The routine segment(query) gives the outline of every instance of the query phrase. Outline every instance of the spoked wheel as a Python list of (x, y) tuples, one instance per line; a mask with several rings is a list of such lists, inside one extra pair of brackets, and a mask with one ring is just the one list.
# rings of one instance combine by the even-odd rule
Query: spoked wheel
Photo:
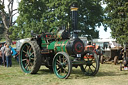
[(20, 51), (20, 65), (22, 69), (25, 73), (31, 73), (32, 74), (37, 73), (40, 68), (41, 64), (41, 57), (39, 45), (35, 42), (37, 41), (29, 41), (31, 42), (27, 42), (22, 45)]
[(63, 79), (65, 78), (66, 79), (69, 77), (72, 69), (72, 64), (70, 58), (68, 54), (64, 52), (58, 52), (55, 56), (53, 60), (53, 70), (57, 77)]
[(84, 55), (81, 57), (83, 61), (84, 59), (86, 63), (85, 65), (82, 65), (80, 66), (81, 70), (86, 74), (84, 75), (92, 76), (96, 75), (99, 69), (100, 64), (99, 63), (98, 57), (97, 56), (94, 52), (90, 51), (85, 51)]

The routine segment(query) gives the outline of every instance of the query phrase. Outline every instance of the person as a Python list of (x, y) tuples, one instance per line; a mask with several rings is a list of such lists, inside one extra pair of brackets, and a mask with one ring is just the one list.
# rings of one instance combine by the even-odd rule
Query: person
[(2, 48), (2, 44), (0, 42), (0, 50)]
[(4, 52), (6, 57), (6, 61), (7, 67), (11, 67), (12, 65), (12, 58), (11, 60), (12, 56), (12, 52), (10, 48), (9, 49), (9, 45), (6, 45), (5, 51)]
[(19, 64), (19, 51), (17, 51), (17, 54), (15, 55), (15, 59)]
[(2, 65), (2, 51), (0, 49), (0, 65)]
[(6, 58), (4, 53), (6, 46), (6, 42), (3, 47), (1, 48), (2, 54), (2, 58), (3, 64), (6, 68)]
[(96, 50), (97, 55), (99, 55), (99, 62), (102, 54), (102, 50), (100, 46), (98, 46), (98, 48)]

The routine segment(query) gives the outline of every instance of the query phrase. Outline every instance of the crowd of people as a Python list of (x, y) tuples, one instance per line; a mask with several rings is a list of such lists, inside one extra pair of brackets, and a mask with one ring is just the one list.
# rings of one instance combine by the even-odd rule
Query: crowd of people
[(0, 65), (2, 65), (6, 67), (11, 67), (12, 65), (12, 52), (10, 47), (9, 49), (9, 45), (5, 43), (3, 47), (1, 43), (0, 46)]

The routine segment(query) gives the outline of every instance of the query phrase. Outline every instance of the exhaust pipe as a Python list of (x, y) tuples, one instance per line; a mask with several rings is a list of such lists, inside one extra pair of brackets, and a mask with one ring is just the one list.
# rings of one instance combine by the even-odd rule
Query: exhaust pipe
[(73, 3), (71, 6), (71, 9), (70, 7), (72, 14), (72, 24), (73, 30), (72, 28), (73, 32), (73, 36), (72, 36), (74, 40), (74, 38), (78, 38), (77, 32), (78, 34), (77, 30), (78, 32), (77, 28), (78, 18), (77, 20), (78, 12), (77, 13), (78, 9), (77, 3)]

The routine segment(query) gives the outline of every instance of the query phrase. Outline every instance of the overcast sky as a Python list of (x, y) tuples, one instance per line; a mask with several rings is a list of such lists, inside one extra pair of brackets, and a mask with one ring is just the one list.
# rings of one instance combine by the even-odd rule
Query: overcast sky
[[(21, 1), (19, 0), (14, 0), (14, 4), (13, 2), (14, 6), (13, 4), (13, 9), (17, 9), (18, 7), (18, 1)], [(8, 4), (8, 0), (5, 0), (5, 11), (8, 12), (7, 6)], [(14, 17), (13, 19), (16, 20), (16, 19), (19, 14), (17, 13)], [(17, 12), (16, 10), (13, 14)]]
[[(102, 38), (110, 38), (111, 36), (110, 31), (111, 33), (111, 29), (109, 27), (105, 33), (104, 28), (103, 26), (100, 26), (100, 28), (96, 28), (99, 30), (99, 37)], [(105, 8), (106, 6), (107, 5), (102, 3), (102, 7)]]
[[(99, 28), (96, 29), (99, 30), (99, 37), (102, 38), (107, 38), (111, 37), (110, 31), (111, 32), (110, 28), (108, 28), (107, 32), (104, 31), (104, 27), (102, 26)], [(13, 8), (16, 9), (18, 6), (18, 2), (21, 0), (14, 0), (14, 4)], [(20, 14), (16, 14), (13, 19), (16, 20), (18, 15)], [(6, 7), (8, 3), (8, 0), (5, 0), (5, 5)], [(6, 9), (5, 8), (6, 12), (8, 12), (7, 6)], [(104, 7), (107, 5), (102, 5)]]

